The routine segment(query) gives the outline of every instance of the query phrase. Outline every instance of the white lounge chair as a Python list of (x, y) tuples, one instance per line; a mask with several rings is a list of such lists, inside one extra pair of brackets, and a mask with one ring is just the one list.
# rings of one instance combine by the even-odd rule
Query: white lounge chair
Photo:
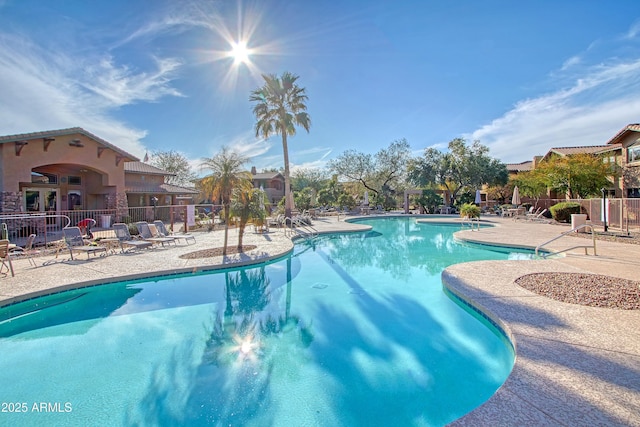
[(534, 215), (529, 216), (527, 217), (527, 221), (540, 222), (550, 222), (550, 220), (543, 215), (547, 212), (547, 209), (545, 209), (540, 212)]
[(165, 243), (169, 244), (172, 243), (176, 246), (175, 238), (171, 237), (157, 237), (153, 235), (150, 228), (148, 222), (140, 221), (135, 224), (138, 230), (140, 237), (145, 240), (154, 243), (160, 243), (163, 247)]
[[(122, 253), (135, 249), (148, 248), (152, 247), (153, 243), (149, 241), (141, 240), (134, 240), (129, 231), (127, 224), (121, 223), (113, 223), (113, 229), (119, 241)], [(125, 250), (125, 247), (128, 247), (128, 250)]]
[(161, 237), (172, 237), (177, 240), (183, 239), (187, 245), (189, 240), (193, 240), (194, 245), (196, 242), (194, 235), (183, 233), (177, 233), (179, 234), (169, 232), (166, 227), (162, 220), (155, 220), (153, 224), (157, 229)]

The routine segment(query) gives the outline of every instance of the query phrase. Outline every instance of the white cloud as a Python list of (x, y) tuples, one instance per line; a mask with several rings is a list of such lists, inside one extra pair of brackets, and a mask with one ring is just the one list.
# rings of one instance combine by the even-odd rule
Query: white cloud
[(172, 58), (155, 58), (156, 69), (136, 72), (125, 65), (116, 65), (114, 58), (104, 57), (90, 62), (85, 58), (76, 58), (68, 56), (63, 49), (56, 51), (42, 49), (27, 39), (0, 32), (0, 92), (4, 95), (0, 105), (0, 134), (12, 134), (80, 126), (136, 156), (142, 156), (145, 151), (142, 139), (146, 135), (145, 131), (136, 129), (110, 116), (114, 108), (141, 101), (154, 101), (164, 96), (179, 96), (178, 91), (171, 87), (171, 80), (180, 63)]
[(81, 77), (79, 84), (105, 101), (105, 105), (111, 107), (118, 107), (141, 101), (154, 101), (165, 96), (182, 96), (180, 92), (170, 86), (174, 72), (182, 65), (179, 60), (171, 58), (154, 58), (157, 69), (150, 72), (142, 72), (136, 73), (126, 66), (116, 66), (112, 57), (105, 57), (96, 64), (92, 64), (85, 68), (85, 72)]
[(573, 56), (564, 62), (561, 68), (562, 72), (572, 67), (573, 66), (580, 64), (581, 60), (582, 59), (578, 56)]
[(550, 94), (518, 103), (512, 110), (472, 133), (470, 139), (479, 140), (490, 148), (491, 155), (505, 162), (519, 162), (529, 160), (535, 155), (544, 155), (551, 147), (595, 145), (604, 144), (622, 128), (628, 124), (638, 122), (640, 118), (640, 59), (628, 62), (608, 65), (601, 65), (589, 69), (569, 87)]
[(169, 1), (162, 6), (155, 14), (151, 11), (152, 18), (147, 21), (142, 23), (127, 36), (115, 44), (112, 48), (116, 48), (136, 41), (143, 40), (143, 41), (155, 39), (164, 35), (180, 33), (194, 27), (199, 27), (210, 28), (218, 24), (219, 19), (214, 2), (206, 3), (196, 0), (183, 0), (179, 2)]
[(628, 39), (634, 39), (640, 32), (640, 20), (636, 20), (638, 21), (634, 22), (627, 32), (625, 37)]

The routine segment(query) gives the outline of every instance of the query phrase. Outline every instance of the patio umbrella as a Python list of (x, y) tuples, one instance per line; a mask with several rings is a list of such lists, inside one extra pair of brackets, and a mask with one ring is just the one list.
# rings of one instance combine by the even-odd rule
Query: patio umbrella
[(513, 205), (517, 206), (521, 203), (518, 186), (515, 186), (513, 191), (512, 202)]
[(476, 204), (480, 205), (481, 201), (481, 195), (480, 190), (476, 190), (475, 199), (475, 204)]
[(263, 210), (265, 209), (264, 200), (264, 190), (263, 185), (260, 185), (260, 189), (259, 187), (260, 193), (260, 209)]
[(364, 194), (364, 205), (369, 205), (369, 198), (368, 191), (365, 191)]

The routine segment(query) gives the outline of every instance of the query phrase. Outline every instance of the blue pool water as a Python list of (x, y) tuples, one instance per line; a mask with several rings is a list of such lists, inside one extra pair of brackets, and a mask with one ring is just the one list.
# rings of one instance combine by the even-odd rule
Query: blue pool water
[(371, 232), (328, 235), (297, 244), (293, 254), (268, 264), (207, 274), (172, 276), (79, 289), (13, 305), (0, 310), (0, 387), (2, 402), (0, 425), (172, 425), (297, 426), (411, 426), (442, 425), (461, 416), (486, 401), (505, 380), (513, 365), (514, 352), (502, 334), (444, 294), (439, 273), (450, 264), (472, 260), (503, 259), (523, 256), (459, 244), (451, 237), (458, 227), (418, 224), (411, 217), (367, 220), (374, 228)]

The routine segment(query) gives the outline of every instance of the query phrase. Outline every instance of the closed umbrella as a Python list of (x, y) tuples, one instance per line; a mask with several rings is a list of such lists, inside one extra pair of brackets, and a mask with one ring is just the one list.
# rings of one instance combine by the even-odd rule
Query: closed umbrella
[(519, 189), (518, 186), (515, 186), (513, 192), (512, 200), (512, 204), (516, 206), (516, 207), (520, 205), (521, 201), (519, 193)]
[(364, 194), (364, 205), (367, 206), (369, 205), (369, 198), (368, 191), (365, 191)]
[(475, 204), (476, 204), (480, 205), (481, 201), (481, 195), (480, 190), (476, 190), (475, 199)]
[(260, 209), (263, 210), (265, 209), (264, 200), (264, 190), (263, 185), (260, 185), (260, 189), (259, 187), (260, 193)]

